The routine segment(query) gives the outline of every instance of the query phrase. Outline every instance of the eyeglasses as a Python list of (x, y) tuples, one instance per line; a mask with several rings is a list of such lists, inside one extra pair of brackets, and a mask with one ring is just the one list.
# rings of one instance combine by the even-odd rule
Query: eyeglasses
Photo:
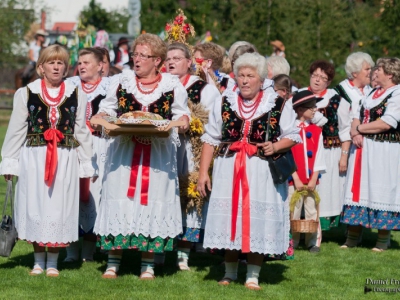
[(166, 62), (170, 62), (171, 60), (176, 63), (181, 61), (182, 60), (186, 58), (184, 57), (171, 57), (173, 58), (168, 58), (164, 61)]
[(144, 61), (150, 58), (154, 58), (158, 56), (145, 55), (140, 53), (141, 54), (137, 53), (133, 53), (131, 56), (132, 58), (136, 58), (139, 57), (139, 59)]
[(311, 78), (319, 78), (321, 81), (326, 82), (328, 81), (328, 78), (321, 75), (316, 74), (312, 73), (314, 74), (311, 74)]

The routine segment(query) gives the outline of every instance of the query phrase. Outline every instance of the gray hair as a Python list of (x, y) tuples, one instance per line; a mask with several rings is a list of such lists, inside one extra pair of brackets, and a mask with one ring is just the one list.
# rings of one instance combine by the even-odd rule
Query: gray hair
[(346, 60), (345, 70), (348, 78), (350, 80), (354, 79), (353, 74), (354, 73), (358, 73), (362, 70), (363, 64), (364, 63), (370, 64), (371, 68), (375, 66), (375, 64), (370, 55), (366, 53), (362, 52), (356, 52), (349, 55)]
[(233, 56), (236, 50), (239, 46), (247, 45), (251, 45), (252, 44), (246, 41), (238, 41), (234, 43), (230, 46), (228, 54), (228, 58), (229, 58), (231, 62), (233, 57)]
[(256, 70), (262, 81), (266, 78), (268, 74), (267, 67), (266, 59), (261, 55), (257, 53), (246, 53), (242, 55), (235, 61), (234, 68), (234, 73), (237, 78), (239, 70), (240, 68), (247, 67), (252, 68)]
[(290, 66), (286, 59), (284, 57), (278, 56), (271, 56), (266, 59), (267, 65), (268, 66), (270, 66), (272, 70), (272, 77), (280, 74), (284, 74), (289, 76), (290, 72)]

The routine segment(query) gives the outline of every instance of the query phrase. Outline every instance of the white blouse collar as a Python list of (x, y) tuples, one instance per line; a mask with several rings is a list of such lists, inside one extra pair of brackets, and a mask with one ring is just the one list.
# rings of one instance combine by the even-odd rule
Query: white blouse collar
[[(263, 91), (263, 95), (261, 99), (261, 102), (254, 116), (254, 118), (258, 117), (268, 112), (274, 107), (275, 107), (275, 101), (277, 97), (279, 97), (280, 96), (276, 93), (269, 90), (265, 90), (267, 91)], [(238, 111), (238, 103), (237, 105), (238, 97), (240, 92), (239, 88), (235, 88), (237, 89), (227, 89), (223, 92), (222, 97), (226, 96), (227, 101), (231, 104), (231, 110)]]
[[(90, 102), (94, 99), (99, 95), (105, 96), (107, 93), (108, 88), (110, 83), (110, 78), (108, 77), (102, 77), (101, 81), (95, 90), (91, 93), (86, 94), (87, 96), (87, 101)], [(81, 90), (81, 80), (79, 76), (75, 76), (73, 77), (67, 78), (66, 80), (71, 82), (72, 83)]]
[[(40, 78), (28, 84), (27, 86), (31, 91), (32, 93), (37, 94), (41, 94), (41, 79)], [(76, 87), (76, 86), (69, 81), (70, 80), (65, 80), (65, 90), (64, 95), (67, 97), (69, 97), (74, 91)]]
[(171, 91), (180, 84), (181, 84), (178, 76), (167, 73), (161, 73), (162, 78), (157, 87), (152, 93), (148, 94), (143, 94), (138, 90), (135, 78), (136, 76), (134, 71), (127, 69), (128, 70), (123, 70), (119, 77), (119, 81), (123, 89), (127, 90), (127, 93), (131, 93), (135, 95), (135, 97), (139, 102), (144, 103), (151, 102), (155, 101), (160, 98), (162, 94), (166, 92)]

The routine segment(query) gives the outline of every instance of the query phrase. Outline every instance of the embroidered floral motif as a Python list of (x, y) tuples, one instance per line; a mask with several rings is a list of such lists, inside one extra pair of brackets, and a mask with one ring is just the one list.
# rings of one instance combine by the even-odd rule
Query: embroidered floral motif
[(337, 111), (341, 100), (340, 96), (335, 95), (329, 100), (329, 104), (324, 108), (320, 108), (319, 110), (328, 120), (326, 124), (322, 128), (324, 148), (334, 148), (341, 147), (341, 143), (339, 137), (338, 115)]

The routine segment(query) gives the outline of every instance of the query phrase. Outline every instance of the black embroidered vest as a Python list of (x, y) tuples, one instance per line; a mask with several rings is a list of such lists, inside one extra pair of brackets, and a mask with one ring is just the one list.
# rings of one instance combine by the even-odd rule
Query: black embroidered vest
[[(117, 89), (116, 94), (118, 101), (117, 115), (118, 117), (125, 113), (135, 111), (142, 111), (143, 105), (137, 101), (134, 95), (126, 92), (126, 90), (122, 88), (121, 83)], [(171, 107), (174, 101), (174, 91), (172, 90), (162, 94), (160, 98), (148, 105), (148, 111), (154, 113), (158, 114), (165, 119), (172, 120), (172, 112)]]
[(351, 104), (352, 102), (351, 98), (350, 98), (345, 90), (342, 85), (338, 84), (340, 85), (337, 85), (334, 89), (341, 97)]
[[(376, 141), (382, 142), (387, 141), (393, 143), (400, 143), (400, 124), (398, 123), (396, 128), (391, 128), (384, 132), (378, 134), (374, 134), (364, 135), (365, 138), (372, 139)], [(392, 92), (381, 102), (376, 106), (370, 109), (369, 113), (370, 115), (369, 119), (369, 123), (377, 120), (381, 118), (384, 114), (386, 110), (387, 102), (392, 96)], [(360, 106), (360, 122), (364, 119), (365, 114), (365, 110), (364, 106)], [(371, 93), (375, 91), (374, 89)]]
[[(41, 146), (47, 143), (43, 136), (44, 132), (51, 127), (51, 123), (49, 119), (50, 106), (41, 98), (40, 94), (33, 94), (29, 88), (27, 88), (28, 92), (28, 99), (27, 103), (28, 113), (27, 123), (28, 121), (27, 138), (27, 146)], [(81, 144), (74, 138), (74, 131), (76, 116), (76, 112), (78, 104), (77, 95), (77, 87), (74, 92), (68, 97), (66, 97), (62, 100), (57, 108), (59, 116), (59, 118), (55, 128), (64, 134), (64, 139), (58, 143), (58, 146), (73, 148), (77, 147)]]
[(206, 82), (202, 80), (197, 80), (186, 89), (188, 94), (188, 99), (193, 102), (192, 103), (196, 104), (200, 103), (201, 99), (201, 93), (203, 89), (206, 85)]
[[(244, 139), (243, 133), (245, 122), (236, 112), (231, 109), (231, 105), (224, 96), (222, 103), (221, 113), (223, 122), (222, 127), (222, 140), (217, 150), (217, 155), (229, 157), (234, 155), (235, 152), (229, 149), (229, 147), (232, 143)], [(247, 142), (254, 145), (256, 144), (265, 142), (267, 123), (268, 125), (268, 113), (266, 113), (253, 120), (252, 119), (247, 136)], [(280, 134), (280, 128), (279, 124), (281, 115), (286, 101), (282, 98), (278, 97), (275, 102), (276, 102), (275, 106), (272, 110), (271, 113), (269, 133), (269, 141), (277, 142)], [(258, 149), (256, 155), (265, 160), (266, 158), (261, 149)]]
[(328, 120), (326, 124), (322, 128), (323, 140), (324, 148), (336, 148), (341, 147), (341, 143), (339, 137), (338, 115), (337, 113), (341, 98), (339, 95), (334, 95), (329, 101), (328, 105), (324, 108), (320, 108), (318, 109)]
[(90, 102), (92, 111), (92, 116), (97, 114), (99, 109), (99, 105), (101, 101), (101, 100), (105, 99), (106, 95), (103, 95), (99, 94)]

